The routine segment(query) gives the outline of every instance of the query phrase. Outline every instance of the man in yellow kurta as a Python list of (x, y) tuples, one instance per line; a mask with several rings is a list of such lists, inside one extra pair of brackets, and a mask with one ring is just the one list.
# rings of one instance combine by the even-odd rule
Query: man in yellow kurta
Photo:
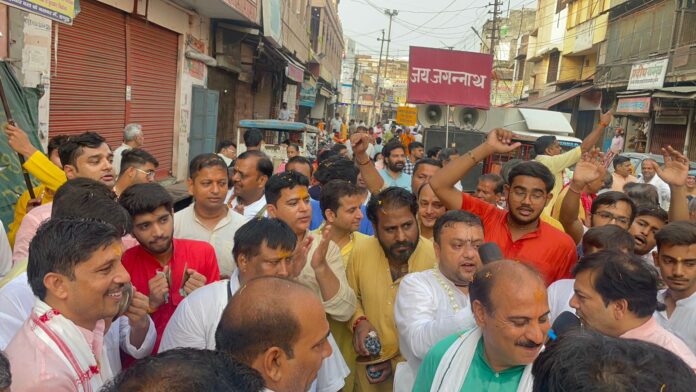
[(23, 166), (27, 172), (40, 181), (40, 185), (34, 188), (35, 201), (32, 201), (27, 190), (22, 194), (16, 203), (14, 221), (9, 225), (8, 236), (10, 244), (14, 245), (15, 236), (22, 220), (28, 211), (27, 206), (30, 201), (39, 205), (52, 202), (55, 191), (68, 180), (62, 170), (58, 150), (67, 137), (59, 135), (50, 139), (48, 146), (48, 157), (35, 148), (31, 143), (25, 131), (17, 127), (7, 124), (5, 130), (11, 148), (27, 158)]
[[(390, 186), (368, 202), (367, 214), (375, 229), (375, 237), (362, 238), (355, 241), (347, 272), (348, 280), (357, 297), (356, 311), (350, 323), (353, 333), (354, 350), (359, 356), (355, 373), (355, 391), (368, 391), (391, 392), (393, 388), (393, 374), (397, 363), (404, 360), (399, 351), (398, 333), (394, 319), (394, 304), (400, 281), (407, 273), (421, 271), (433, 268), (437, 262), (432, 242), (419, 236), (419, 232), (416, 217), (418, 207), (415, 195), (401, 188)], [(382, 345), (379, 355), (370, 355), (364, 341), (372, 331), (376, 332)]]

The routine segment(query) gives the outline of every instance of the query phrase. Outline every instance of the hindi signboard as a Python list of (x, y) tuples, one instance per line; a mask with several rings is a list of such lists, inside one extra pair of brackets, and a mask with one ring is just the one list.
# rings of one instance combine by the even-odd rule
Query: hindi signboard
[(0, 0), (1, 3), (35, 14), (45, 17), (54, 21), (70, 25), (72, 25), (75, 14), (75, 0)]
[(628, 84), (627, 90), (645, 90), (662, 88), (667, 70), (669, 58), (659, 60), (635, 64), (632, 66)]
[(617, 114), (644, 114), (646, 115), (650, 113), (650, 109), (651, 97), (638, 97), (634, 98), (619, 98), (618, 101), (616, 111)]
[(417, 108), (402, 106), (397, 108), (396, 121), (397, 124), (405, 126), (415, 126), (417, 123)]
[(490, 96), (493, 59), (491, 55), (487, 54), (431, 48), (417, 47), (411, 46), (409, 54), (409, 72), (407, 102), (418, 104), (435, 104), (464, 106), (485, 109), (490, 109)]

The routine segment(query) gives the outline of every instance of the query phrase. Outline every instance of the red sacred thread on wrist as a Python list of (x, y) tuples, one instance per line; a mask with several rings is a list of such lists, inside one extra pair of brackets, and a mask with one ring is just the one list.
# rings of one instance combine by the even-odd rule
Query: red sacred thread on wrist
[(366, 321), (367, 319), (367, 317), (365, 316), (361, 316), (357, 318), (352, 327), (354, 333), (357, 327), (362, 321)]

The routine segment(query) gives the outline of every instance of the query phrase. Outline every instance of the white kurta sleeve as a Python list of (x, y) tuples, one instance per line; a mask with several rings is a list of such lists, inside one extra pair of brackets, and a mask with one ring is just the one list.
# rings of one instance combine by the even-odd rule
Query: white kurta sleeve
[(181, 347), (204, 349), (212, 349), (215, 347), (207, 347), (206, 331), (205, 324), (212, 315), (204, 315), (205, 304), (198, 300), (202, 295), (195, 296), (196, 290), (191, 295), (183, 300), (177, 307), (174, 313), (168, 322), (162, 337), (158, 351), (160, 353), (174, 348)]
[(122, 316), (118, 319), (119, 325), (119, 338), (121, 350), (136, 359), (144, 358), (152, 353), (157, 337), (156, 331), (153, 320), (148, 316), (149, 323), (147, 332), (144, 340), (140, 347), (137, 347), (131, 343), (130, 339), (131, 327), (128, 319), (126, 316)]
[(35, 299), (34, 295), (27, 281), (26, 273), (23, 273), (14, 279), (0, 290), (0, 350), (4, 350), (17, 332), (20, 330), (24, 322), (30, 315)]
[(323, 360), (318, 373), (315, 386), (317, 392), (336, 392), (342, 389), (345, 385), (345, 378), (350, 374), (350, 370), (347, 365), (334, 339), (332, 334), (329, 334), (328, 341), (332, 348), (332, 354)]
[(406, 275), (400, 284), (395, 305), (394, 315), (399, 335), (401, 345), (406, 345), (417, 358), (422, 360), (430, 349), (440, 340), (454, 333), (474, 327), (475, 322), (469, 306), (457, 312), (450, 316), (437, 318), (437, 306), (452, 306), (449, 302), (441, 303), (435, 292), (426, 284), (417, 278), (417, 274)]

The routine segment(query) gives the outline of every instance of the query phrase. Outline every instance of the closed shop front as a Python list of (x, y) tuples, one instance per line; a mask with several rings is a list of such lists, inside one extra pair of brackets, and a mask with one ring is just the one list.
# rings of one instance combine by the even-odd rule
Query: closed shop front
[(178, 34), (104, 4), (91, 0), (85, 0), (81, 3), (81, 11), (72, 26), (54, 24), (51, 67), (51, 86), (49, 128), (50, 136), (61, 134), (73, 135), (88, 131), (96, 131), (106, 138), (113, 149), (122, 143), (122, 130), (127, 123), (138, 123), (143, 125), (145, 136), (144, 148), (159, 160), (158, 179), (170, 175), (172, 158), (177, 76)]

